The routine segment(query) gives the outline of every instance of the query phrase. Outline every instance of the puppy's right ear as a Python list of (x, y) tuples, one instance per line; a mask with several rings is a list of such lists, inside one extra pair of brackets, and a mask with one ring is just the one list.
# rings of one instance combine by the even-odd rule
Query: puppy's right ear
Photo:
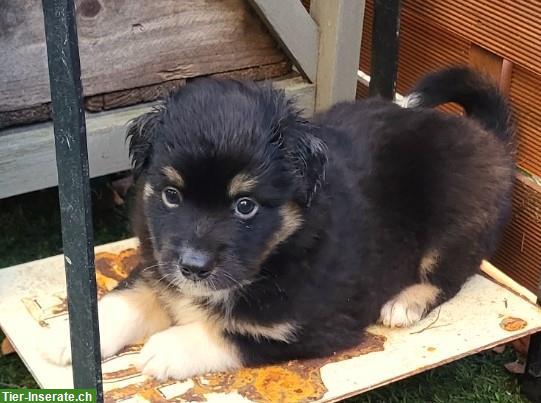
[(127, 135), (127, 139), (129, 139), (129, 153), (132, 165), (132, 170), (134, 177), (135, 181), (147, 170), (153, 150), (153, 143), (157, 130), (157, 126), (161, 119), (162, 113), (161, 109), (155, 109), (132, 120), (128, 126)]

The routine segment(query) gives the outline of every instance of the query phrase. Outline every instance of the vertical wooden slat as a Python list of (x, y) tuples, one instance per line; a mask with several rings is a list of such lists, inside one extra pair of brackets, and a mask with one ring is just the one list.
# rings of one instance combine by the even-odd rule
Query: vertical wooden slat
[(316, 89), (316, 110), (323, 110), (340, 101), (352, 100), (355, 98), (358, 66), (358, 53), (361, 43), (362, 28), (364, 11), (364, 0), (351, 1), (347, 0), (311, 0), (310, 13), (318, 25), (320, 34)]

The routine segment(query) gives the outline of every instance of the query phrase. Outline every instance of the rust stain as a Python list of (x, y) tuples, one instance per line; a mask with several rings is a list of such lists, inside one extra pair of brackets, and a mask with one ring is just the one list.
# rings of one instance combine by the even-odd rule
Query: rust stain
[[(367, 332), (361, 344), (355, 347), (326, 358), (306, 360), (294, 360), (284, 364), (242, 369), (236, 372), (208, 374), (192, 378), (193, 386), (183, 393), (167, 400), (177, 402), (205, 402), (207, 394), (214, 393), (225, 394), (236, 393), (247, 399), (258, 402), (308, 402), (320, 399), (327, 391), (321, 378), (320, 369), (327, 364), (355, 357), (384, 349), (385, 337), (372, 334)], [(166, 400), (159, 390), (163, 386), (176, 384), (176, 382), (159, 383), (151, 379), (142, 382), (111, 390), (105, 393), (105, 401), (111, 402), (132, 397), (136, 395), (152, 402), (162, 402)], [(124, 372), (118, 371), (114, 375), (124, 376)]]
[(125, 277), (136, 267), (139, 262), (139, 257), (138, 250), (134, 248), (130, 248), (122, 251), (119, 254), (119, 260), (124, 271)]
[(528, 323), (524, 320), (520, 318), (512, 317), (505, 317), (500, 323), (500, 327), (505, 330), (508, 331), (517, 331), (522, 329), (526, 327)]
[(141, 396), (152, 402), (162, 402), (166, 401), (161, 393), (158, 392), (157, 388), (166, 385), (166, 383), (162, 384), (152, 379), (149, 379), (143, 382), (133, 384), (122, 388), (114, 389), (104, 393), (104, 402), (114, 402), (128, 398), (137, 395)]
[(431, 346), (429, 347), (427, 347), (427, 351), (432, 352), (436, 351), (436, 348)]
[(132, 248), (123, 251), (118, 254), (103, 252), (96, 254), (95, 262), (96, 272), (96, 278), (98, 290), (98, 296), (100, 297), (117, 286), (119, 282), (126, 278), (136, 265), (138, 261), (137, 249)]
[(242, 369), (235, 373), (221, 374), (212, 374), (193, 378), (194, 386), (180, 397), (185, 401), (206, 401), (204, 396), (209, 393), (221, 393), (225, 394), (235, 392), (250, 400), (260, 402), (307, 402), (320, 399), (327, 390), (321, 379), (320, 370), (324, 365), (378, 351), (382, 351), (384, 347), (385, 337), (366, 332), (363, 340), (360, 345), (336, 354), (330, 357), (307, 360), (295, 360), (284, 364)]
[(51, 310), (51, 313), (54, 315), (60, 314), (61, 313), (67, 311), (68, 307), (67, 306), (67, 298), (62, 298), (62, 300), (59, 304), (54, 306)]
[(127, 378), (132, 377), (139, 374), (139, 372), (135, 367), (131, 366), (130, 367), (116, 371), (109, 372), (105, 373), (103, 373), (103, 379), (104, 381), (115, 380), (119, 380)]

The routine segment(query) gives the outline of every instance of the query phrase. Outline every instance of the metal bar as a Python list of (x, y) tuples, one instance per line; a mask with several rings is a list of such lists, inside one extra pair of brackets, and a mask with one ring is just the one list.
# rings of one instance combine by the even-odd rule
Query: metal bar
[(63, 246), (65, 260), (72, 355), (74, 388), (93, 388), (97, 390), (98, 401), (103, 401), (97, 305), (97, 294), (94, 263), (93, 238), (85, 119), (83, 105), (82, 87), (80, 79), (80, 65), (74, 5), (73, 0), (43, 0), (43, 5), (54, 127)]
[(374, 0), (374, 9), (372, 39), (372, 50), (369, 92), (370, 96), (378, 95), (388, 99), (394, 99), (398, 64), (399, 35), (400, 17), (400, 0)]

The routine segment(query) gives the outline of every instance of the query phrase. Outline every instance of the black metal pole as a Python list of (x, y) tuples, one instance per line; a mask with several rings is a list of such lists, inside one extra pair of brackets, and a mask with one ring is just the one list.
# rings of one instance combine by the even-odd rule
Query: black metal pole
[(63, 248), (65, 260), (72, 355), (74, 388), (93, 388), (97, 390), (98, 401), (103, 401), (97, 306), (97, 294), (94, 261), (93, 239), (85, 119), (83, 105), (82, 87), (80, 79), (80, 65), (74, 5), (73, 0), (43, 0), (43, 4), (53, 115), (62, 229)]
[(400, 0), (374, 0), (374, 9), (372, 39), (370, 82), (369, 87), (369, 95), (372, 96), (378, 95), (388, 99), (394, 99), (398, 64), (399, 35), (400, 19)]

